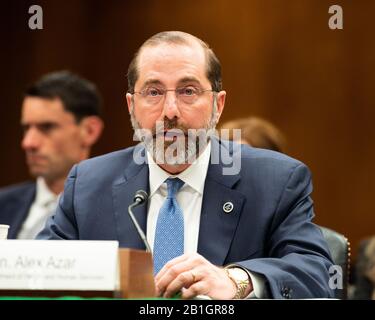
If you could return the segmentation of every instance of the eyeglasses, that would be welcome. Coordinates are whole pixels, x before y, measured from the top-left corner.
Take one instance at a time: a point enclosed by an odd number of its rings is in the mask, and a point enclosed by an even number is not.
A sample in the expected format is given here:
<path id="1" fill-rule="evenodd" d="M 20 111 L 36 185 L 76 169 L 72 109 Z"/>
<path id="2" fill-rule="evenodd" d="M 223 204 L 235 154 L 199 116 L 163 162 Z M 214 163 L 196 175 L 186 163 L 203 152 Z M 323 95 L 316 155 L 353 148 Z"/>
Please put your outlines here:
<path id="1" fill-rule="evenodd" d="M 151 87 L 145 88 L 144 90 L 137 92 L 133 92 L 133 94 L 138 94 L 143 99 L 145 103 L 152 105 L 158 104 L 162 100 L 164 99 L 168 91 L 174 91 L 176 96 L 177 101 L 181 102 L 185 104 L 192 104 L 196 102 L 200 96 L 206 92 L 217 92 L 211 89 L 202 89 L 191 86 L 187 86 L 174 89 L 166 89 Z"/>

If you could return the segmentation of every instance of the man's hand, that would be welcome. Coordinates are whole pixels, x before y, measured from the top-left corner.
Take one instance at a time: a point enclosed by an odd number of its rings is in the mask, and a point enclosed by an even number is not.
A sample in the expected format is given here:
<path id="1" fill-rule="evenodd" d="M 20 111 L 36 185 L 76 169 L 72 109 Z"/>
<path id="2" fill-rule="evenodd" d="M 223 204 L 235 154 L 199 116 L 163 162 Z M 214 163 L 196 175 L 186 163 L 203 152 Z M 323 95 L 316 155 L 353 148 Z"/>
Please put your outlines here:
<path id="1" fill-rule="evenodd" d="M 215 299 L 231 299 L 235 296 L 237 288 L 235 284 L 227 275 L 223 269 L 212 264 L 199 254 L 185 254 L 170 261 L 162 268 L 155 278 L 156 289 L 158 296 L 171 297 L 181 290 L 182 298 L 188 299 L 199 295 L 205 295 Z M 253 288 L 250 288 L 250 293 Z"/>

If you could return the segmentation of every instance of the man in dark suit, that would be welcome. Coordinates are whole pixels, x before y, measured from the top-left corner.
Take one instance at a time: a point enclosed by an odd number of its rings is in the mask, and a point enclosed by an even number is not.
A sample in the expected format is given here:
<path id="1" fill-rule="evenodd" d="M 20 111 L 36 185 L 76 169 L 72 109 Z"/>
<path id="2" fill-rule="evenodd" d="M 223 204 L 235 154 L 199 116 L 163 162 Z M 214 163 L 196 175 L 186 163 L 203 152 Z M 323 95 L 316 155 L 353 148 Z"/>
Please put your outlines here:
<path id="1" fill-rule="evenodd" d="M 36 182 L 28 182 L 0 189 L 0 223 L 10 225 L 8 239 L 33 239 L 43 227 L 47 218 L 56 208 L 58 195 L 62 192 L 65 179 L 74 164 L 89 157 L 91 146 L 96 142 L 100 135 L 103 127 L 103 123 L 99 116 L 100 112 L 100 98 L 94 85 L 88 81 L 76 75 L 66 71 L 49 73 L 27 89 L 23 102 L 21 122 L 24 132 L 22 147 L 25 151 L 30 174 L 36 178 Z"/>
<path id="2" fill-rule="evenodd" d="M 126 212 L 137 190 L 146 190 L 149 195 L 148 205 L 134 209 L 136 216 L 146 233 L 149 244 L 153 251 L 156 289 L 159 295 L 169 297 L 180 291 L 185 299 L 204 294 L 215 299 L 248 298 L 299 298 L 332 297 L 333 293 L 329 286 L 329 269 L 332 264 L 330 255 L 320 230 L 312 222 L 314 214 L 310 195 L 312 188 L 309 171 L 304 164 L 280 153 L 253 148 L 218 139 L 212 133 L 223 111 L 226 93 L 221 87 L 221 69 L 219 61 L 207 44 L 192 35 L 174 31 L 160 33 L 147 40 L 141 47 L 129 67 L 127 102 L 136 137 L 143 142 L 137 146 L 82 162 L 73 168 L 69 175 L 56 214 L 49 219 L 44 230 L 38 235 L 38 239 L 85 239 L 118 240 L 121 247 L 145 248 Z"/>

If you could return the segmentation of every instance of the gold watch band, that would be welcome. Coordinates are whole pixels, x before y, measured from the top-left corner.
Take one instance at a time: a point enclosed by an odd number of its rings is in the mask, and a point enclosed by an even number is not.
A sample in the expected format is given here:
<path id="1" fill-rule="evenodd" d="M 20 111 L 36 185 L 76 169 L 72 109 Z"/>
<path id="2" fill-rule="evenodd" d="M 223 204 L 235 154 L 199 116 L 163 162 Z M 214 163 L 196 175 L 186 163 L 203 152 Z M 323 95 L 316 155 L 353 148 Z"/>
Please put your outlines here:
<path id="1" fill-rule="evenodd" d="M 249 275 L 248 274 L 243 268 L 236 266 L 231 265 L 224 268 L 228 277 L 233 281 L 236 287 L 236 293 L 233 299 L 242 299 L 246 297 L 246 291 L 250 283 Z M 235 276 L 236 272 L 237 274 L 238 272 L 242 272 L 242 277 Z"/>

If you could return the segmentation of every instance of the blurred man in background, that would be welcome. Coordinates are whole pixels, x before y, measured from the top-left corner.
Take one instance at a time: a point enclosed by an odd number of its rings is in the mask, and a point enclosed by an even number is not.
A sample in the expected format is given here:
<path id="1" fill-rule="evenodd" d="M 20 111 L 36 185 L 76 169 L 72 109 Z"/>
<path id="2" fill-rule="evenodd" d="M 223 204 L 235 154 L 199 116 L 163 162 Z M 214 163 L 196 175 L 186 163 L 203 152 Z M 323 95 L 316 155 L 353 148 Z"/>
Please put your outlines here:
<path id="1" fill-rule="evenodd" d="M 0 189 L 0 223 L 10 225 L 8 238 L 33 239 L 43 227 L 48 216 L 53 213 L 56 207 L 58 195 L 62 192 L 66 176 L 73 165 L 89 157 L 91 148 L 100 136 L 103 128 L 103 123 L 100 117 L 100 97 L 94 84 L 72 73 L 64 71 L 47 74 L 26 90 L 22 106 L 21 124 L 24 134 L 21 145 L 25 151 L 27 164 L 31 175 L 36 178 L 36 182 L 28 182 Z"/>

